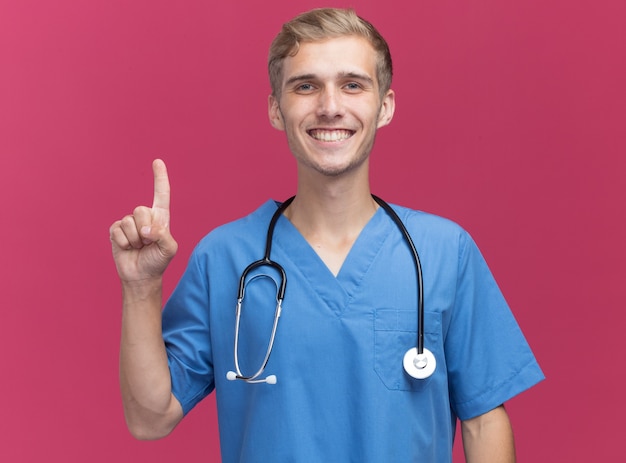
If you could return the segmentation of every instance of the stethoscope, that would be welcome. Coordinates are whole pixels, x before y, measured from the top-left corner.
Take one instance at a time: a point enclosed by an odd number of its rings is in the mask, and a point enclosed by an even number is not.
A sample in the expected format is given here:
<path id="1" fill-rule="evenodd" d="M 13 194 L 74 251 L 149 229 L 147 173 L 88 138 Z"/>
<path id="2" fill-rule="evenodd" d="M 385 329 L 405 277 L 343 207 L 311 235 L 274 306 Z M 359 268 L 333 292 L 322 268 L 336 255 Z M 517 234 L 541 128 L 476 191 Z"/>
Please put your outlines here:
<path id="1" fill-rule="evenodd" d="M 264 378 L 260 378 L 268 363 L 273 347 L 278 323 L 281 313 L 286 286 L 286 274 L 281 265 L 271 260 L 270 255 L 274 230 L 277 220 L 291 203 L 295 197 L 291 197 L 281 204 L 273 215 L 268 227 L 264 257 L 250 264 L 242 273 L 239 282 L 236 311 L 234 346 L 234 357 L 235 371 L 228 371 L 227 380 L 242 380 L 250 384 L 261 383 L 276 384 L 277 380 L 276 375 L 270 375 Z M 266 352 L 260 367 L 253 375 L 245 375 L 241 372 L 238 355 L 239 343 L 239 332 L 242 306 L 245 294 L 246 283 L 261 275 L 257 275 L 247 279 L 251 271 L 264 266 L 274 268 L 280 276 L 280 284 L 276 284 L 276 305 L 271 332 Z M 432 375 L 436 367 L 436 360 L 432 352 L 424 347 L 424 323 L 423 284 L 422 269 L 418 253 L 408 231 L 397 214 L 387 203 L 377 196 L 372 195 L 373 199 L 381 206 L 392 219 L 402 233 L 411 251 L 416 269 L 418 299 L 417 316 L 417 339 L 416 346 L 409 349 L 405 354 L 403 360 L 403 365 L 407 374 L 416 379 L 426 379 Z"/>

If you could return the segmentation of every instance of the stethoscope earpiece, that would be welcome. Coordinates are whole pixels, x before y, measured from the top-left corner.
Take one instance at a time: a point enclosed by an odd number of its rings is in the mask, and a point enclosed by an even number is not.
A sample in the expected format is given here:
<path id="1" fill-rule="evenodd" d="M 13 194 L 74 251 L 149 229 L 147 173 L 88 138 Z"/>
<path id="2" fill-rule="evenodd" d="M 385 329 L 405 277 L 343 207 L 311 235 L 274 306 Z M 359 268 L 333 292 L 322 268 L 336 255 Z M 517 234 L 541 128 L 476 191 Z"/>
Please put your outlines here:
<path id="1" fill-rule="evenodd" d="M 233 371 L 228 371 L 226 376 L 229 381 L 233 381 L 239 379 L 243 380 L 249 384 L 262 383 L 266 383 L 272 385 L 277 384 L 277 379 L 276 375 L 270 375 L 262 379 L 251 379 L 249 376 L 248 378 L 238 375 Z"/>
<path id="2" fill-rule="evenodd" d="M 403 361 L 405 371 L 412 377 L 418 379 L 425 379 L 429 377 L 434 373 L 436 366 L 436 360 L 432 352 L 425 348 L 423 350 L 423 354 L 418 354 L 417 348 L 413 347 L 406 352 Z"/>

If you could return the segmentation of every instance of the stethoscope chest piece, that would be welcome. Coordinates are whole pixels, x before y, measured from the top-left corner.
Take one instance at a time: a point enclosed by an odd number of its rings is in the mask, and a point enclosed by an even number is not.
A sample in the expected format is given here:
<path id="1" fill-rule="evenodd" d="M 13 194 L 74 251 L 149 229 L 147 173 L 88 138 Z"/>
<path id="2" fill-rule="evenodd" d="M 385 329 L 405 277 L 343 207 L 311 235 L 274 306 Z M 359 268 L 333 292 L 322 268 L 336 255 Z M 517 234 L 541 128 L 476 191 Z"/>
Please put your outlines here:
<path id="1" fill-rule="evenodd" d="M 404 356 L 403 365 L 406 372 L 412 377 L 418 379 L 426 379 L 432 375 L 436 368 L 436 360 L 432 352 L 425 348 L 423 350 L 423 354 L 418 354 L 418 350 L 415 347 L 408 350 Z"/>

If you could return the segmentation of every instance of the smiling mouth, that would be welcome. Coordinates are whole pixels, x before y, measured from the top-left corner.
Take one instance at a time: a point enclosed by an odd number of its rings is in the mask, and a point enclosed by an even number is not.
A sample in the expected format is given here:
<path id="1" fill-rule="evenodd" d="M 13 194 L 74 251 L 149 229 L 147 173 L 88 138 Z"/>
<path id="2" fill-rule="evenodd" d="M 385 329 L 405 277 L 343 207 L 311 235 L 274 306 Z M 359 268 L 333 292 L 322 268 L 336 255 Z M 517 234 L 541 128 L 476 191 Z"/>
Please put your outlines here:
<path id="1" fill-rule="evenodd" d="M 312 137 L 317 140 L 327 142 L 336 142 L 345 140 L 351 137 L 354 133 L 354 131 L 343 129 L 313 129 L 306 132 Z"/>

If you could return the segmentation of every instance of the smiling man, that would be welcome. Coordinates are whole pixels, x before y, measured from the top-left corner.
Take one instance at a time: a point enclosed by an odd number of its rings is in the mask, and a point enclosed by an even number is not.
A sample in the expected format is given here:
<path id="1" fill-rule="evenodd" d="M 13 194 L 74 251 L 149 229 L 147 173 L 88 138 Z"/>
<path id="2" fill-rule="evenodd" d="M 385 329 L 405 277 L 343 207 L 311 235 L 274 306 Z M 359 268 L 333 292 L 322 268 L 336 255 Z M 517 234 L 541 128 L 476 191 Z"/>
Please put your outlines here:
<path id="1" fill-rule="evenodd" d="M 299 45 L 298 54 L 284 58 L 280 86 L 270 97 L 270 119 L 274 127 L 286 131 L 290 149 L 298 161 L 301 176 L 307 167 L 325 176 L 335 177 L 356 169 L 367 179 L 367 161 L 374 143 L 376 130 L 390 122 L 394 112 L 394 93 L 389 89 L 381 90 L 376 74 L 376 53 L 365 37 L 346 36 Z"/>
<path id="2" fill-rule="evenodd" d="M 544 378 L 477 247 L 465 231 L 451 221 L 399 206 L 389 206 L 369 191 L 369 158 L 378 129 L 392 122 L 396 98 L 391 88 L 392 66 L 388 46 L 373 26 L 350 10 L 318 9 L 300 15 L 285 25 L 270 48 L 269 69 L 272 91 L 268 103 L 271 126 L 283 131 L 297 163 L 298 186 L 295 197 L 284 202 L 267 201 L 251 215 L 212 231 L 196 247 L 187 269 L 161 315 L 162 277 L 178 246 L 169 232 L 169 182 L 163 161 L 154 162 L 155 191 L 153 207 L 137 207 L 134 213 L 113 224 L 109 233 L 124 295 L 120 371 L 125 413 L 131 433 L 146 440 L 166 436 L 197 403 L 215 389 L 217 396 L 222 457 L 224 462 L 450 462 L 456 423 L 460 419 L 467 462 L 514 462 L 513 434 L 503 403 Z"/>

